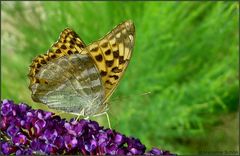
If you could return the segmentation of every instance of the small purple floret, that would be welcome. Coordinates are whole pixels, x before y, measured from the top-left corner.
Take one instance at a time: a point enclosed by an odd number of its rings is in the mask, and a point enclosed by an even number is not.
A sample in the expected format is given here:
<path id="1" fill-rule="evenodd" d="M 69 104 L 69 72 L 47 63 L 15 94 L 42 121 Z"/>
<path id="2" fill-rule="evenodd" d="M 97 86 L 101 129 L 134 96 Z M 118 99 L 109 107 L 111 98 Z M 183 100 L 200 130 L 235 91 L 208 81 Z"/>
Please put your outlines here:
<path id="1" fill-rule="evenodd" d="M 16 146 L 25 145 L 27 142 L 27 138 L 24 134 L 20 133 L 19 133 L 15 136 L 14 136 L 12 140 L 13 140 L 13 142 Z"/>
<path id="2" fill-rule="evenodd" d="M 15 148 L 14 150 L 13 144 L 12 146 L 9 142 L 4 141 L 2 142 L 1 143 L 1 149 L 0 147 L 1 151 L 0 154 L 7 155 L 9 155 L 15 152 Z"/>
<path id="3" fill-rule="evenodd" d="M 9 100 L 3 100 L 1 103 L 1 116 L 0 127 L 1 135 L 0 150 L 0 155 L 47 155 L 51 154 L 56 155 L 60 155 L 64 154 L 71 155 L 174 155 L 167 151 L 154 148 L 146 153 L 146 147 L 139 141 L 141 140 L 132 137 L 128 137 L 114 130 L 109 129 L 105 129 L 96 122 L 94 121 L 81 119 L 79 122 L 74 119 L 66 121 L 53 113 L 41 110 L 34 110 L 23 102 L 18 105 L 14 104 L 14 102 Z"/>
<path id="4" fill-rule="evenodd" d="M 64 137 L 64 142 L 65 146 L 68 151 L 74 149 L 77 145 L 78 142 L 75 136 L 68 135 Z"/>
<path id="5" fill-rule="evenodd" d="M 7 129 L 7 132 L 8 136 L 13 137 L 17 134 L 18 131 L 19 133 L 19 127 L 18 127 L 14 125 L 10 125 Z"/>

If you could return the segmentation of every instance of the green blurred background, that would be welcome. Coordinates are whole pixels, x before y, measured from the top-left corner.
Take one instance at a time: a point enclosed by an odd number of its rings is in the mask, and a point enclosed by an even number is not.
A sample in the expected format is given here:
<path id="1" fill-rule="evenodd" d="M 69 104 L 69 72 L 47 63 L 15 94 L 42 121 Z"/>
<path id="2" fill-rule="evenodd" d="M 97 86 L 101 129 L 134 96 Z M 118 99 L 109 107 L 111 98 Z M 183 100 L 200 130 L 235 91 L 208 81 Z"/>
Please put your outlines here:
<path id="1" fill-rule="evenodd" d="M 239 15 L 238 11 L 239 7 L 238 2 L 124 2 L 1 2 L 1 44 L 1 99 L 11 99 L 18 103 L 23 102 L 27 103 L 35 108 L 48 109 L 42 105 L 33 102 L 28 87 L 29 81 L 27 76 L 30 63 L 35 56 L 45 53 L 48 49 L 57 39 L 61 31 L 67 27 L 74 29 L 84 41 L 88 44 L 102 37 L 116 25 L 127 19 L 133 20 L 136 28 L 136 43 L 131 61 L 122 81 L 110 101 L 110 109 L 109 113 L 112 127 L 121 133 L 139 138 L 149 149 L 153 146 L 180 154 L 195 154 L 208 151 L 212 152 L 223 151 L 237 152 L 238 148 L 238 69 Z M 103 125 L 107 125 L 106 117 L 94 118 Z M 62 114 L 69 119 L 71 116 Z M 141 95 L 148 92 L 152 93 L 145 95 Z"/>

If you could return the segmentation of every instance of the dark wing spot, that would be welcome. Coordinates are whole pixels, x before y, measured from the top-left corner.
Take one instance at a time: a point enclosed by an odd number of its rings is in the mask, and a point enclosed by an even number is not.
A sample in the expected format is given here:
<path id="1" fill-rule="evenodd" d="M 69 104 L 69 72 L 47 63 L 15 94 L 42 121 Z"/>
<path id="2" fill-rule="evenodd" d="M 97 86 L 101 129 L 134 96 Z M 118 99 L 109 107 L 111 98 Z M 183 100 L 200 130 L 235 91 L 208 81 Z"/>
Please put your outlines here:
<path id="1" fill-rule="evenodd" d="M 58 49 L 57 48 L 56 53 L 61 53 L 61 51 L 62 50 Z"/>
<path id="2" fill-rule="evenodd" d="M 106 55 L 110 55 L 111 54 L 111 50 L 109 49 L 106 51 L 105 52 Z"/>
<path id="3" fill-rule="evenodd" d="M 117 50 L 118 51 L 114 51 L 113 54 L 114 58 L 118 58 L 119 56 L 119 51 Z"/>
<path id="4" fill-rule="evenodd" d="M 39 79 L 36 79 L 36 83 L 40 83 Z"/>
<path id="5" fill-rule="evenodd" d="M 83 48 L 83 45 L 81 44 L 77 44 L 78 47 Z"/>
<path id="6" fill-rule="evenodd" d="M 74 40 L 72 38 L 70 41 L 71 44 L 75 44 Z"/>
<path id="7" fill-rule="evenodd" d="M 74 32 L 70 33 L 72 34 L 74 38 L 79 38 L 79 36 Z"/>
<path id="8" fill-rule="evenodd" d="M 116 80 L 120 77 L 116 75 L 111 75 L 108 77 L 112 77 Z"/>
<path id="9" fill-rule="evenodd" d="M 105 83 L 107 83 L 111 85 L 113 85 L 113 83 L 108 80 L 106 80 Z"/>
<path id="10" fill-rule="evenodd" d="M 61 49 L 66 49 L 68 48 L 64 45 L 61 45 Z"/>
<path id="11" fill-rule="evenodd" d="M 39 69 L 35 69 L 35 70 L 36 75 L 39 71 Z"/>
<path id="12" fill-rule="evenodd" d="M 98 54 L 100 55 L 95 56 L 96 60 L 100 62 L 104 59 L 103 58 L 101 54 Z"/>
<path id="13" fill-rule="evenodd" d="M 106 76 L 107 74 L 107 72 L 103 71 L 101 71 L 100 74 L 102 76 Z"/>
<path id="14" fill-rule="evenodd" d="M 38 63 L 37 66 L 37 68 L 40 68 L 41 66 L 42 65 Z"/>
<path id="15" fill-rule="evenodd" d="M 68 41 L 66 39 L 62 42 L 66 43 Z"/>
<path id="16" fill-rule="evenodd" d="M 70 48 L 73 49 L 75 47 L 72 45 L 70 45 Z"/>
<path id="17" fill-rule="evenodd" d="M 74 53 L 70 50 L 69 49 L 67 53 L 70 55 Z"/>
<path id="18" fill-rule="evenodd" d="M 51 56 L 52 59 L 56 58 L 56 55 L 54 54 L 52 55 Z"/>
<path id="19" fill-rule="evenodd" d="M 119 59 L 119 64 L 122 64 L 126 62 L 127 61 L 125 61 L 123 56 L 120 56 Z"/>
<path id="20" fill-rule="evenodd" d="M 122 72 L 122 69 L 118 69 L 118 67 L 114 67 L 114 69 L 113 67 L 111 71 L 115 73 L 119 73 Z"/>
<path id="21" fill-rule="evenodd" d="M 46 64 L 46 61 L 45 60 L 41 60 L 41 64 Z"/>
<path id="22" fill-rule="evenodd" d="M 113 65 L 114 61 L 113 60 L 107 61 L 109 60 L 106 60 L 106 64 L 109 68 L 110 67 Z"/>

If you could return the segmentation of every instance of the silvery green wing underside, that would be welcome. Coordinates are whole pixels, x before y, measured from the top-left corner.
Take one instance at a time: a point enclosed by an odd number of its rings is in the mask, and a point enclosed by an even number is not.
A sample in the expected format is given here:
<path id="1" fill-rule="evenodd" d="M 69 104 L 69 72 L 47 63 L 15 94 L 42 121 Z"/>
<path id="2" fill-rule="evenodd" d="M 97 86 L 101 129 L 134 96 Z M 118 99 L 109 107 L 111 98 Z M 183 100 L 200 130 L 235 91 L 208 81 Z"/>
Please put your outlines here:
<path id="1" fill-rule="evenodd" d="M 41 82 L 32 84 L 30 87 L 32 91 L 32 97 L 34 101 L 41 102 L 47 105 L 51 108 L 75 114 L 79 114 L 84 113 L 81 115 L 88 116 L 93 115 L 98 113 L 102 111 L 105 107 L 103 102 L 104 96 L 104 90 L 99 72 L 90 56 L 86 54 L 76 53 L 78 54 L 66 55 L 59 58 L 48 61 L 35 76 Z"/>

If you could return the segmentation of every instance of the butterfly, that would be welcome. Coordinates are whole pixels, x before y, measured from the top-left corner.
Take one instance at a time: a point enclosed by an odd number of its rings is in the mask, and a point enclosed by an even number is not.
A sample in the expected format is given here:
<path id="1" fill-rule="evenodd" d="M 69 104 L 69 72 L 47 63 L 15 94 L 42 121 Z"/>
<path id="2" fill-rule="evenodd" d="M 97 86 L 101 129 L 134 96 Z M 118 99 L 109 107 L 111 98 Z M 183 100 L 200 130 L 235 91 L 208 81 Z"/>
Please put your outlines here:
<path id="1" fill-rule="evenodd" d="M 31 63 L 28 76 L 30 80 L 29 88 L 32 93 L 32 97 L 33 101 L 45 104 L 50 108 L 78 115 L 87 116 L 92 116 L 107 111 L 107 102 L 117 87 L 130 61 L 134 45 L 135 28 L 132 21 L 128 20 L 120 24 L 102 38 L 86 46 L 79 36 L 71 29 L 67 28 L 61 33 L 57 42 L 53 44 L 46 54 L 37 56 Z"/>

